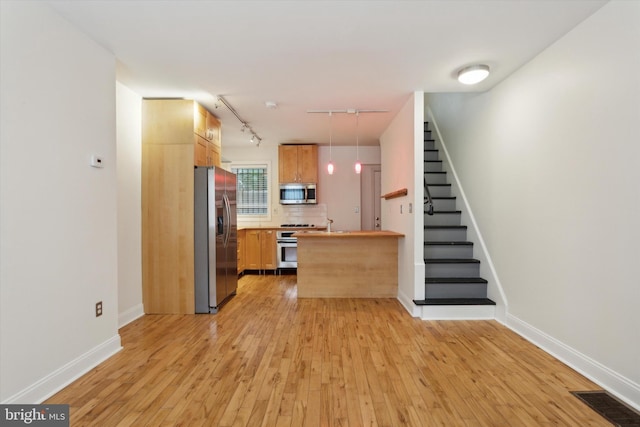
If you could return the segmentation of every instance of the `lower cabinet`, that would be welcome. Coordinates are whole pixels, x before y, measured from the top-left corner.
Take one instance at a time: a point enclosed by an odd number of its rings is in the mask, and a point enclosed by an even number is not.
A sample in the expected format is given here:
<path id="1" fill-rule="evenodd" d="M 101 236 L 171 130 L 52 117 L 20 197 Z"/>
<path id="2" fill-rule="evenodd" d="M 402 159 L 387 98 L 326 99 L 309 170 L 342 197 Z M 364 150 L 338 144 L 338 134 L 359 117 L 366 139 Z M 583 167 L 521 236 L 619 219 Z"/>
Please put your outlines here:
<path id="1" fill-rule="evenodd" d="M 264 230 L 258 230 L 251 229 L 245 230 L 246 234 L 245 239 L 245 268 L 248 270 L 274 270 L 277 268 L 276 245 L 276 231 L 268 229 Z"/>
<path id="2" fill-rule="evenodd" d="M 237 235 L 237 273 L 240 274 L 245 271 L 245 256 L 246 234 L 245 230 L 238 230 Z"/>

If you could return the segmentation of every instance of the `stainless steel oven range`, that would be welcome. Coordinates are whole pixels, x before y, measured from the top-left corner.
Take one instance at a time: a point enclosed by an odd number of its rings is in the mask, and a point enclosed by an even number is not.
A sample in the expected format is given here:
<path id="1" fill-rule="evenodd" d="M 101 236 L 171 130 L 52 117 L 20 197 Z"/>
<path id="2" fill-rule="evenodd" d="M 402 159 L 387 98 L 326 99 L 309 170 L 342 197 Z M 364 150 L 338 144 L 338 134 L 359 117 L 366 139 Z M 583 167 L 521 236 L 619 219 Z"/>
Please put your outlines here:
<path id="1" fill-rule="evenodd" d="M 277 250 L 277 268 L 297 268 L 297 238 L 291 236 L 297 231 L 295 230 L 282 230 L 277 232 L 276 236 Z"/>

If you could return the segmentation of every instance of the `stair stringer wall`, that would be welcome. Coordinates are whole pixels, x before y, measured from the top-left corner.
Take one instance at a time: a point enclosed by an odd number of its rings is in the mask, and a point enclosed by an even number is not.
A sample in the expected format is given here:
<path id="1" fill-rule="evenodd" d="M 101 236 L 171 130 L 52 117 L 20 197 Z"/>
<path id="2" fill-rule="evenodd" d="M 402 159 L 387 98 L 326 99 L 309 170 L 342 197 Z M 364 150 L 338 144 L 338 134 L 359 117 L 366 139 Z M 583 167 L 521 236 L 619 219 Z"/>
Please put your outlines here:
<path id="1" fill-rule="evenodd" d="M 461 218 L 461 223 L 467 225 L 467 240 L 474 243 L 474 249 L 473 256 L 480 261 L 480 276 L 485 278 L 488 282 L 487 289 L 487 297 L 496 302 L 495 311 L 495 318 L 504 323 L 506 319 L 506 315 L 508 302 L 489 252 L 478 226 L 460 181 L 447 150 L 445 142 L 440 133 L 436 122 L 432 112 L 429 106 L 425 104 L 425 121 L 429 121 L 429 126 L 432 131 L 432 139 L 434 139 L 436 148 L 441 152 L 442 167 L 448 174 L 452 195 L 456 197 L 456 203 L 462 205 L 457 207 L 462 211 Z"/>

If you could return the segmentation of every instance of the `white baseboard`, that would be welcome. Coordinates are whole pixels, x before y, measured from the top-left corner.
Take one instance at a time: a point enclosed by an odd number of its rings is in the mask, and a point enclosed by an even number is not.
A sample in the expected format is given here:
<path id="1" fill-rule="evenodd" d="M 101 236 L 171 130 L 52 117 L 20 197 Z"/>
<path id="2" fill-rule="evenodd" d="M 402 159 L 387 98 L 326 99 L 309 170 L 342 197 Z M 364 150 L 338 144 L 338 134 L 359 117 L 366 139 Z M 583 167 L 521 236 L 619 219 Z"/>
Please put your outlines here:
<path id="1" fill-rule="evenodd" d="M 1 404 L 39 404 L 71 383 L 122 349 L 121 344 L 120 337 L 118 334 L 41 379 L 35 383 L 5 400 Z"/>
<path id="2" fill-rule="evenodd" d="M 118 320 L 118 328 L 122 328 L 122 327 L 144 315 L 144 311 L 143 304 L 141 303 L 125 311 L 126 312 L 119 313 Z"/>
<path id="3" fill-rule="evenodd" d="M 505 326 L 509 328 L 581 374 L 596 383 L 615 396 L 629 405 L 640 411 L 640 385 L 623 376 L 550 336 L 525 322 L 510 314 L 507 313 Z"/>
<path id="4" fill-rule="evenodd" d="M 420 317 L 420 312 L 419 307 L 416 306 L 411 298 L 399 290 L 398 289 L 398 294 L 397 299 L 401 304 L 409 313 L 413 317 Z"/>

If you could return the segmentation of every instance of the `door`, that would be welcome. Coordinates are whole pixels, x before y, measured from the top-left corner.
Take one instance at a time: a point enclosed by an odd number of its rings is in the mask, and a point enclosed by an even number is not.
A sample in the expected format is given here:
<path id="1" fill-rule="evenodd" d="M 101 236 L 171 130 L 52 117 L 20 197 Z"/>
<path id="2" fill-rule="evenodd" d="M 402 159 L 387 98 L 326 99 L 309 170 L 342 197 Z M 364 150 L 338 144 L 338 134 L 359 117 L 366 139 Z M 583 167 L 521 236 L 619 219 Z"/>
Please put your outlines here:
<path id="1" fill-rule="evenodd" d="M 381 165 L 363 165 L 361 175 L 361 230 L 381 230 Z"/>
<path id="2" fill-rule="evenodd" d="M 209 205 L 214 208 L 215 216 L 215 221 L 209 226 L 215 229 L 215 239 L 210 240 L 210 247 L 209 251 L 210 261 L 210 270 L 215 277 L 210 277 L 210 290 L 209 295 L 211 307 L 217 307 L 226 296 L 226 262 L 225 243 L 227 223 L 227 212 L 226 205 L 224 201 L 225 181 L 225 176 L 223 172 L 217 168 L 209 168 L 209 194 L 211 198 Z"/>
<path id="3" fill-rule="evenodd" d="M 226 273 L 227 277 L 226 284 L 226 296 L 230 295 L 236 292 L 237 286 L 237 254 L 238 244 L 237 221 L 237 204 L 236 200 L 237 184 L 237 180 L 236 175 L 230 172 L 225 172 L 225 191 L 227 203 L 228 213 L 227 230 L 228 234 L 226 248 Z"/>

